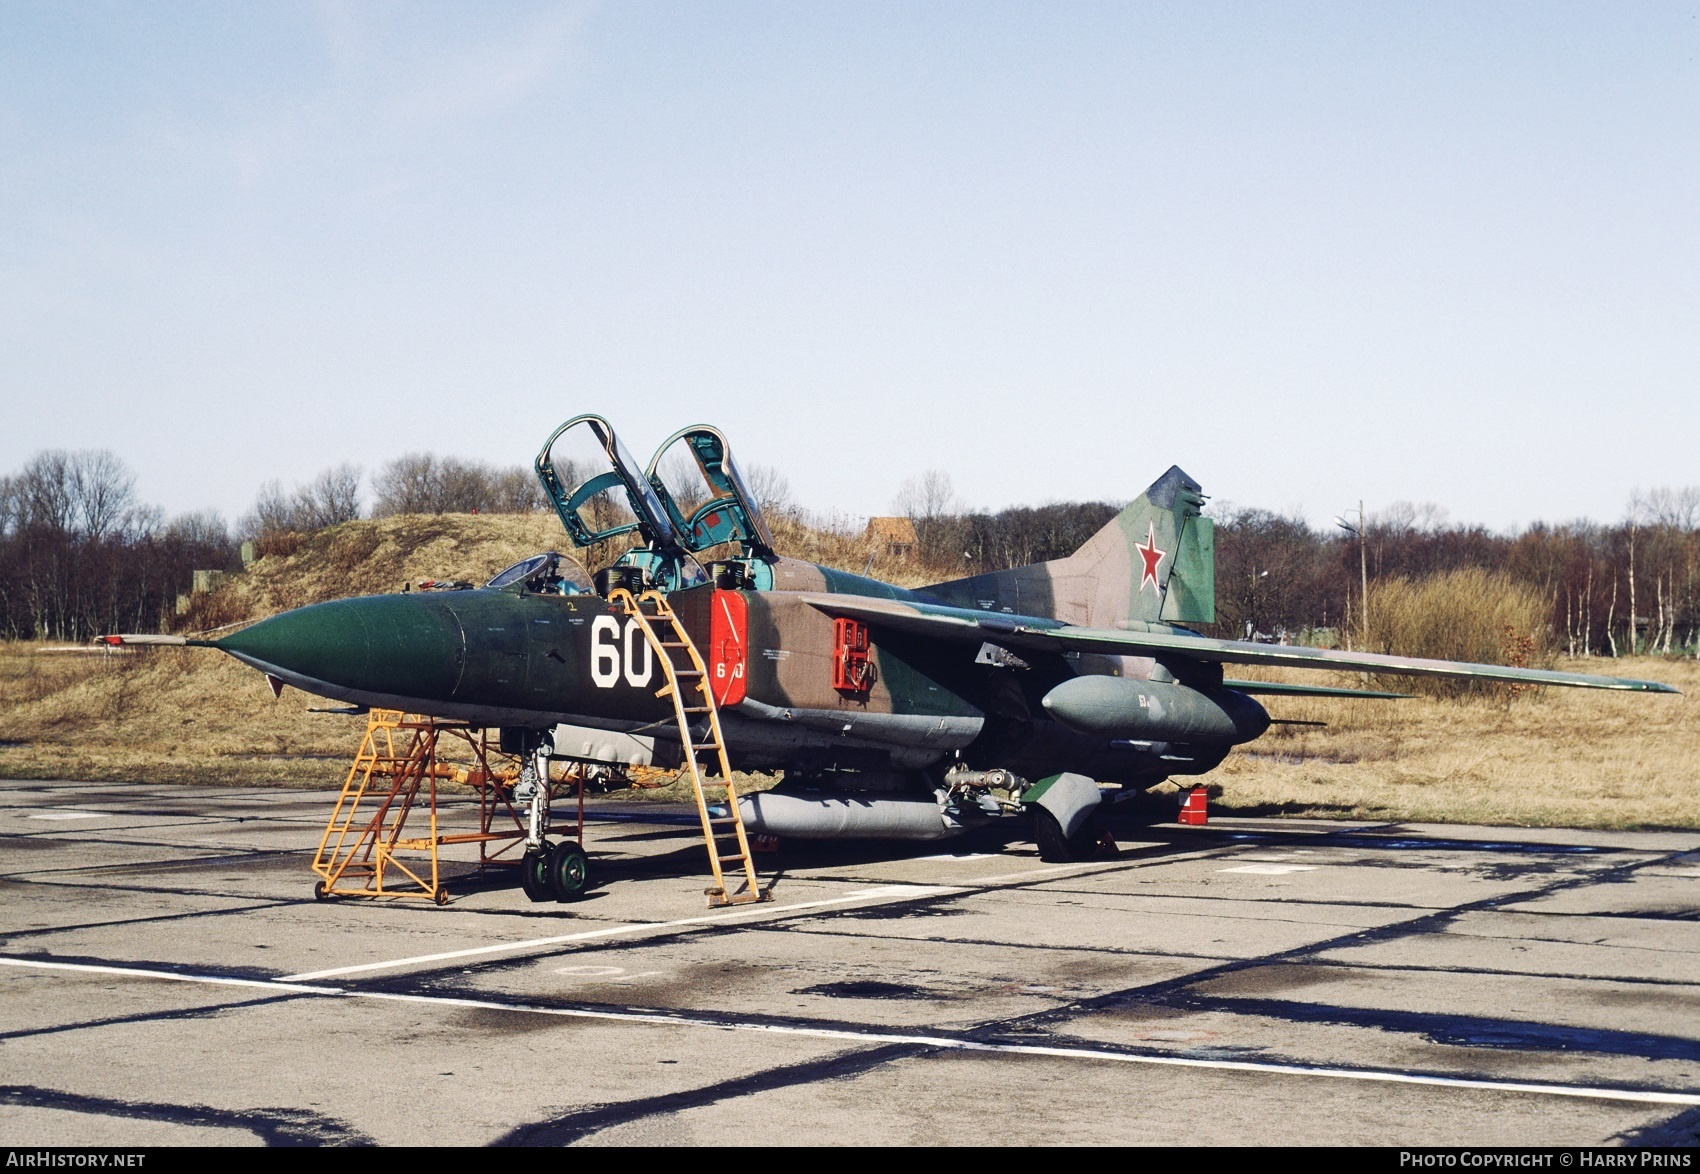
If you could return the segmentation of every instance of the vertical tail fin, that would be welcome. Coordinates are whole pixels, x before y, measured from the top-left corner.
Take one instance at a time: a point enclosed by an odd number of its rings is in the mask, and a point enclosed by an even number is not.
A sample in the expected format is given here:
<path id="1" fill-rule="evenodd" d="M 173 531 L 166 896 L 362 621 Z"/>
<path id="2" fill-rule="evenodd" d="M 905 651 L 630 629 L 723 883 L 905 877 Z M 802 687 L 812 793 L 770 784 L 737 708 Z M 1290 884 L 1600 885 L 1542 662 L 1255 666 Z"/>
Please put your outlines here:
<path id="1" fill-rule="evenodd" d="M 1137 622 L 1207 623 L 1215 620 L 1213 524 L 1200 513 L 1204 500 L 1201 487 L 1178 467 L 1173 467 L 1069 558 L 951 581 L 925 588 L 923 594 L 941 601 L 968 608 L 1052 617 L 1072 624 L 1111 628 Z"/>
<path id="2" fill-rule="evenodd" d="M 1114 627 L 1132 622 L 1208 623 L 1214 621 L 1214 524 L 1200 514 L 1205 499 L 1200 485 L 1174 465 L 1068 559 L 1050 565 L 1057 585 L 1058 619 L 1098 627 Z"/>

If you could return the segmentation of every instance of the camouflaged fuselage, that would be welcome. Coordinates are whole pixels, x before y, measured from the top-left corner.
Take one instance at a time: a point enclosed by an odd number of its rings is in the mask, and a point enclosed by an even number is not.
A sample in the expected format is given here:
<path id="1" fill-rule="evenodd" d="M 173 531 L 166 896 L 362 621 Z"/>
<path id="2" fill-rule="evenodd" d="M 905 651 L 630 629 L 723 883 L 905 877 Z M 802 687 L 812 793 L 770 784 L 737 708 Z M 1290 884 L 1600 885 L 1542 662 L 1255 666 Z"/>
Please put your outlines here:
<path id="1" fill-rule="evenodd" d="M 1058 758 L 1109 780 L 1167 774 L 1177 763 L 1159 763 L 1149 751 L 1082 736 L 1049 721 L 1040 700 L 1054 686 L 1084 671 L 1144 677 L 1152 670 L 1150 659 L 1067 654 L 988 664 L 976 649 L 874 628 L 871 641 L 872 681 L 862 692 L 834 688 L 835 621 L 804 597 L 820 593 L 923 602 L 931 595 L 793 560 L 775 562 L 773 590 L 724 592 L 707 585 L 675 591 L 669 601 L 696 643 L 725 676 L 742 675 L 742 689 L 721 708 L 734 764 L 752 768 L 915 770 L 958 756 L 971 765 L 1019 767 Z M 664 680 L 642 637 L 622 610 L 595 594 L 537 594 L 517 587 L 363 597 L 315 605 L 277 615 L 216 642 L 219 647 L 282 682 L 330 699 L 484 724 L 542 729 L 562 723 L 676 738 L 670 703 L 656 695 Z M 743 618 L 741 638 L 731 650 L 715 642 L 714 609 L 728 607 L 731 595 Z"/>

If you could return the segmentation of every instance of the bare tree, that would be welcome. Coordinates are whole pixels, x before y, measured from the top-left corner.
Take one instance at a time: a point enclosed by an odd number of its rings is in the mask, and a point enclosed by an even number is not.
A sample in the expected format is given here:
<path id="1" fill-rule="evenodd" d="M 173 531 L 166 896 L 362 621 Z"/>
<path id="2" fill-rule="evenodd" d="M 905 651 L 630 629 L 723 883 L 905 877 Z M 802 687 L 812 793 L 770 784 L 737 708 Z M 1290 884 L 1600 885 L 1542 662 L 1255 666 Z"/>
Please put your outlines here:
<path id="1" fill-rule="evenodd" d="M 229 555 L 228 542 L 185 539 L 164 531 L 163 511 L 135 499 L 133 474 L 113 453 L 99 450 L 39 452 L 19 473 L 0 480 L 0 632 L 15 637 L 77 639 L 121 629 L 144 630 L 161 622 L 177 592 L 186 589 L 192 568 L 223 563 Z"/>
<path id="2" fill-rule="evenodd" d="M 687 518 L 709 499 L 710 489 L 699 464 L 686 446 L 681 444 L 670 449 L 657 468 L 657 472 L 669 496 Z"/>
<path id="3" fill-rule="evenodd" d="M 59 533 L 71 533 L 75 513 L 70 465 L 70 454 L 63 450 L 46 450 L 35 455 L 24 467 L 16 479 L 21 507 L 21 522 L 26 525 L 41 527 Z"/>
<path id="4" fill-rule="evenodd" d="M 1648 491 L 1643 495 L 1638 490 L 1632 499 L 1639 498 L 1644 521 L 1682 531 L 1700 530 L 1700 486 L 1690 486 L 1679 489 L 1661 487 Z"/>
<path id="5" fill-rule="evenodd" d="M 491 480 L 491 511 L 502 513 L 529 513 L 544 509 L 547 504 L 541 485 L 531 469 L 520 465 L 494 471 Z"/>
<path id="6" fill-rule="evenodd" d="M 252 510 L 240 520 L 239 529 L 243 534 L 259 537 L 291 531 L 309 532 L 361 517 L 360 492 L 361 469 L 350 464 L 344 464 L 324 471 L 305 485 L 297 486 L 293 493 L 285 494 L 279 481 L 271 480 L 261 484 Z"/>
<path id="7" fill-rule="evenodd" d="M 254 505 L 249 513 L 243 517 L 238 526 L 242 533 L 258 537 L 284 532 L 295 528 L 294 512 L 290 498 L 286 496 L 279 481 L 274 479 L 263 482 L 257 493 Z"/>
<path id="8" fill-rule="evenodd" d="M 110 450 L 48 450 L 38 453 L 15 478 L 11 478 L 8 509 L 14 524 L 40 526 L 57 533 L 76 534 L 98 541 L 145 520 L 132 514 L 138 509 L 134 489 L 135 477 L 127 465 Z"/>
<path id="9" fill-rule="evenodd" d="M 17 486 L 17 479 L 10 476 L 0 476 L 0 537 L 4 537 L 14 531 L 19 523 L 22 505 Z"/>
<path id="10" fill-rule="evenodd" d="M 918 542 L 924 557 L 938 559 L 941 554 L 940 545 L 956 498 L 949 475 L 939 470 L 929 470 L 920 476 L 906 479 L 900 487 L 892 507 L 913 522 Z"/>
<path id="11" fill-rule="evenodd" d="M 1433 502 L 1415 503 L 1408 501 L 1399 501 L 1370 516 L 1368 523 L 1371 532 L 1379 529 L 1389 535 L 1398 536 L 1413 534 L 1434 534 L 1446 528 L 1449 523 L 1449 511 Z"/>
<path id="12" fill-rule="evenodd" d="M 449 457 L 440 462 L 441 486 L 441 512 L 471 513 L 489 510 L 491 500 L 491 470 L 483 464 Z"/>
<path id="13" fill-rule="evenodd" d="M 375 500 L 373 516 L 462 512 L 522 513 L 535 511 L 546 504 L 533 472 L 523 467 L 494 468 L 482 462 L 410 453 L 387 464 L 374 479 Z"/>
<path id="14" fill-rule="evenodd" d="M 440 479 L 436 458 L 430 454 L 410 453 L 397 458 L 386 464 L 374 478 L 374 516 L 384 516 L 441 512 L 440 499 Z"/>
<path id="15" fill-rule="evenodd" d="M 228 528 L 223 517 L 217 510 L 206 509 L 179 514 L 163 528 L 163 535 L 186 543 L 209 547 L 228 546 L 230 540 Z"/>
<path id="16" fill-rule="evenodd" d="M 143 520 L 130 516 L 137 506 L 134 475 L 122 460 L 109 450 L 88 450 L 71 454 L 66 464 L 73 526 L 88 538 L 98 541 L 131 523 Z"/>
<path id="17" fill-rule="evenodd" d="M 954 504 L 955 498 L 949 474 L 939 470 L 930 470 L 920 476 L 906 479 L 900 487 L 893 504 L 894 509 L 918 524 L 933 522 L 949 514 Z"/>
<path id="18" fill-rule="evenodd" d="M 787 478 L 774 466 L 763 464 L 756 464 L 742 471 L 747 487 L 756 500 L 756 505 L 764 514 L 775 517 L 787 515 L 795 509 L 791 487 Z"/>
<path id="19" fill-rule="evenodd" d="M 311 531 L 360 518 L 360 492 L 361 470 L 356 466 L 346 463 L 321 472 L 313 481 L 297 490 L 293 501 L 298 528 Z"/>

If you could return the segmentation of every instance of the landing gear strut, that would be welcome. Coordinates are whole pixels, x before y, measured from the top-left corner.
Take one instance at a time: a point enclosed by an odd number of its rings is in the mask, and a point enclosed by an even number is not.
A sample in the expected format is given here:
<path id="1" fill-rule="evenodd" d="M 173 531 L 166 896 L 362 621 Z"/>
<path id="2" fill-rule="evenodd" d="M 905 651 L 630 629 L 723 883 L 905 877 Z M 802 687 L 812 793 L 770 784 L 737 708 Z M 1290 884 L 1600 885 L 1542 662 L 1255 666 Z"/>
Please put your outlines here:
<path id="1" fill-rule="evenodd" d="M 552 843 L 544 837 L 550 825 L 550 796 L 547 758 L 539 751 L 527 756 L 514 792 L 515 801 L 528 805 L 527 847 L 520 864 L 522 891 L 533 902 L 574 900 L 584 892 L 589 882 L 589 859 L 578 841 L 569 839 Z M 580 786 L 580 836 L 583 822 L 581 777 Z"/>

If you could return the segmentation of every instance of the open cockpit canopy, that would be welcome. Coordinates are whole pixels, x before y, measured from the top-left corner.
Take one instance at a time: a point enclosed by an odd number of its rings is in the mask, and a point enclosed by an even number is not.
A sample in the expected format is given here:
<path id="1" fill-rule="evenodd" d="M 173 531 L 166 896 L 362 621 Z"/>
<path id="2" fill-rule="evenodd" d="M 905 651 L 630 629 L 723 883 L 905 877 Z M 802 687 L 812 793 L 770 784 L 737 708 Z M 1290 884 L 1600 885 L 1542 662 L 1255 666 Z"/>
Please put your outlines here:
<path id="1" fill-rule="evenodd" d="M 575 545 L 583 547 L 636 532 L 652 553 L 675 562 L 725 544 L 738 544 L 745 559 L 772 559 L 774 541 L 756 500 L 732 458 L 725 436 L 706 424 L 681 430 L 664 442 L 645 470 L 638 467 L 605 419 L 585 413 L 557 427 L 536 457 L 536 472 L 551 503 Z"/>
<path id="2" fill-rule="evenodd" d="M 607 421 L 590 413 L 569 419 L 552 433 L 536 457 L 535 470 L 549 499 L 574 543 L 582 548 L 637 530 L 652 547 L 669 552 L 681 548 L 680 538 L 667 506 L 657 497 L 648 479 L 621 443 Z"/>
<path id="3" fill-rule="evenodd" d="M 685 549 L 699 554 L 717 545 L 738 542 L 747 558 L 772 556 L 774 541 L 756 500 L 734 462 L 724 435 L 712 427 L 700 425 L 679 431 L 662 444 L 646 469 L 646 481 L 665 507 Z"/>

